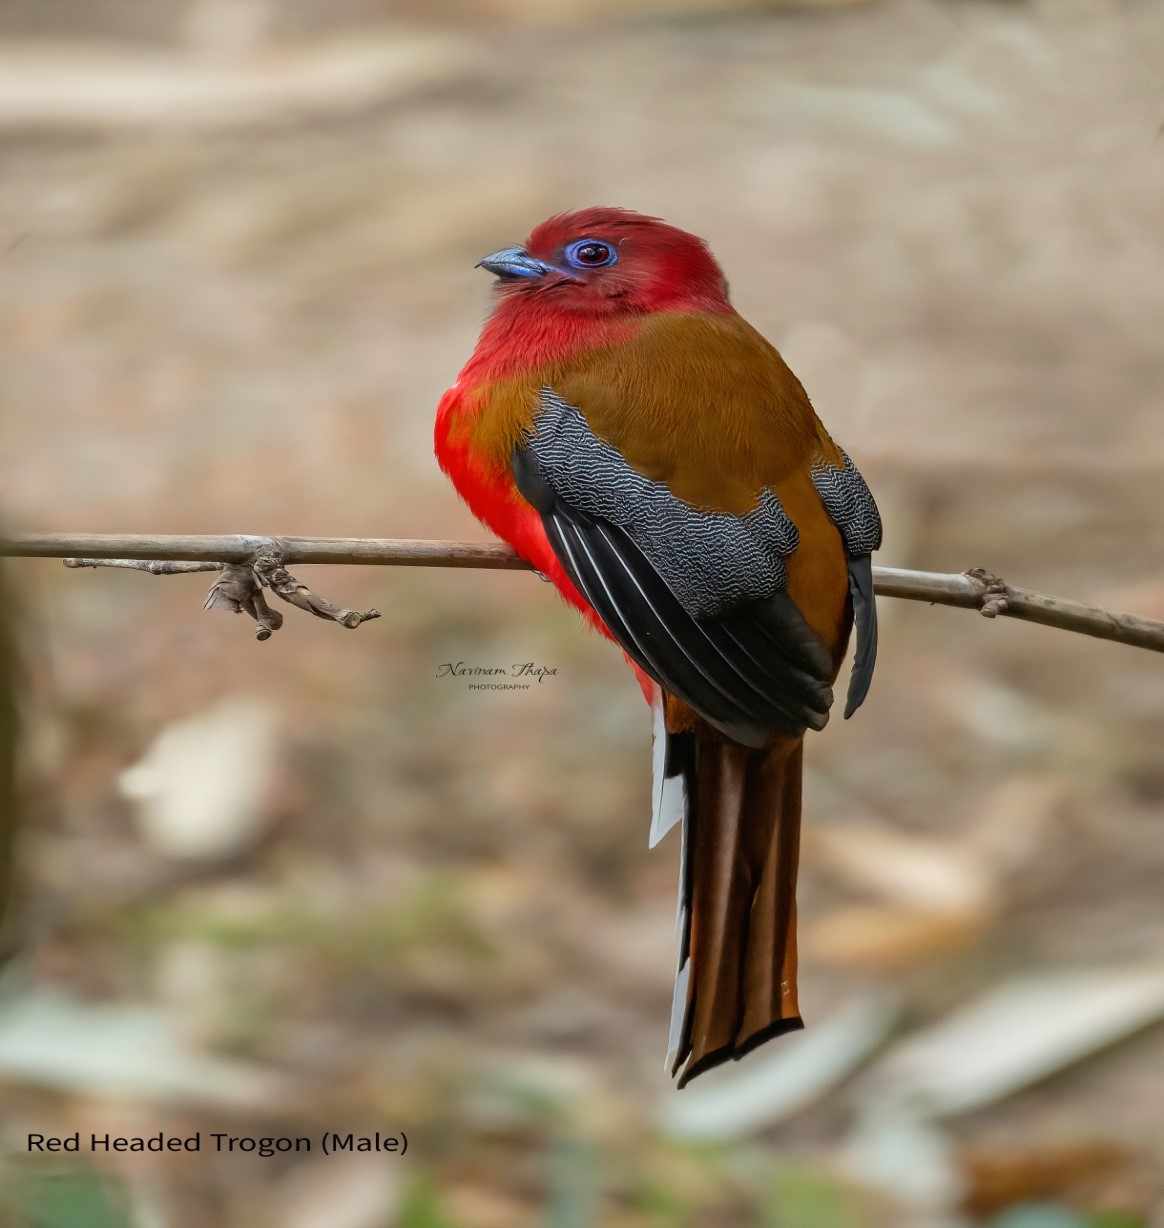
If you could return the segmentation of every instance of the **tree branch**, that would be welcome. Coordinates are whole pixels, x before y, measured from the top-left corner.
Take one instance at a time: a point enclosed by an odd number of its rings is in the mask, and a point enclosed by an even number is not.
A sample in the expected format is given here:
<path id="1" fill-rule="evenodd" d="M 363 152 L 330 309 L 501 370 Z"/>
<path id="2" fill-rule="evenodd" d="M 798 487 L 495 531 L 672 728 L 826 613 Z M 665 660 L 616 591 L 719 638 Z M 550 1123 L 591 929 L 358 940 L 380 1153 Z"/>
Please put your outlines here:
<path id="1" fill-rule="evenodd" d="M 63 558 L 67 566 L 121 566 L 162 574 L 221 569 L 234 564 L 233 576 L 254 574 L 260 604 L 264 585 L 290 602 L 348 627 L 378 615 L 344 610 L 323 600 L 286 573 L 286 565 L 310 563 L 528 569 L 528 565 L 504 544 L 431 540 L 233 536 L 16 534 L 0 540 L 0 556 Z M 874 584 L 878 595 L 974 609 L 987 617 L 1006 616 L 1164 653 L 1164 623 L 1133 615 L 1114 613 L 1074 601 L 1032 592 L 1008 585 L 982 569 L 953 574 L 875 567 Z M 255 613 L 260 639 L 269 635 L 278 616 L 262 620 L 263 603 Z M 244 608 L 248 594 L 242 594 L 231 608 Z"/>
<path id="2" fill-rule="evenodd" d="M 246 535 L 134 535 L 18 534 L 0 540 L 0 555 L 66 558 L 80 556 L 95 559 L 216 561 L 224 563 L 249 561 L 260 550 L 278 542 L 286 565 L 309 563 L 529 569 L 505 544 L 405 539 L 271 537 Z"/>

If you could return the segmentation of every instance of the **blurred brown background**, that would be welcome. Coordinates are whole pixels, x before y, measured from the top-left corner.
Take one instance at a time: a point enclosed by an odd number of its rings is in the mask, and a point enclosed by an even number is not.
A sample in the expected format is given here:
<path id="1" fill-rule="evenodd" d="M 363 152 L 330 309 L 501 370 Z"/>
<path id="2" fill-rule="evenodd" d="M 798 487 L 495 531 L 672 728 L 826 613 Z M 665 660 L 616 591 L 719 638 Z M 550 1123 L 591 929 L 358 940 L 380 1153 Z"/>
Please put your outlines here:
<path id="1" fill-rule="evenodd" d="M 628 670 L 529 574 L 308 567 L 303 578 L 345 604 L 379 606 L 385 617 L 353 633 L 293 613 L 278 637 L 257 646 L 243 620 L 199 613 L 206 581 L 18 562 L 7 569 L 28 606 L 29 673 L 17 955 L 0 979 L 1 1223 L 19 1228 L 736 1228 L 989 1224 L 1011 1228 L 1126 1228 L 1164 1222 L 1164 664 L 1148 653 L 964 612 L 884 601 L 880 672 L 866 708 L 811 740 L 802 893 L 802 1000 L 810 1028 L 677 1095 L 661 1069 L 673 967 L 674 842 L 648 854 L 649 720 Z M 431 459 L 432 407 L 473 346 L 489 290 L 472 262 L 554 211 L 601 202 L 652 211 L 707 238 L 726 267 L 738 308 L 776 342 L 877 492 L 889 531 L 882 562 L 947 571 L 981 564 L 1021 585 L 1164 618 L 1164 5 L 1147 0 L 782 5 L 711 0 L 342 0 L 9 0 L 0 7 L 0 509 L 26 530 L 482 537 Z M 28 1132 L 204 1133 L 200 1155 L 28 1155 Z M 558 671 L 525 691 L 474 691 L 437 670 L 453 661 L 488 667 L 531 661 Z M 407 1155 L 320 1155 L 323 1130 L 407 1132 Z M 208 1132 L 313 1138 L 312 1155 L 213 1154 Z"/>

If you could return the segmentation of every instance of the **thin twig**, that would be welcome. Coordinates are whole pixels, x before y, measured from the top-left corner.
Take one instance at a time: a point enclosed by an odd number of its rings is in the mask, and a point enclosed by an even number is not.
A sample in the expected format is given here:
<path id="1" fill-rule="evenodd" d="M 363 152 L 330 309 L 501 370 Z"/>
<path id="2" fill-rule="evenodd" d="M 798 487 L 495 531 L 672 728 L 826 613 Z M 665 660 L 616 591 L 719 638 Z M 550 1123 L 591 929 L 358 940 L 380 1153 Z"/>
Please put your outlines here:
<path id="1" fill-rule="evenodd" d="M 0 540 L 0 555 L 63 558 L 71 565 L 129 565 L 149 561 L 189 561 L 210 564 L 250 564 L 252 568 L 263 551 L 274 551 L 283 565 L 306 563 L 528 569 L 528 565 L 504 544 L 431 540 L 224 536 L 22 534 Z M 989 617 L 1002 615 L 1164 653 L 1164 623 L 1133 615 L 1114 613 L 1071 600 L 1014 588 L 979 568 L 960 574 L 925 572 L 879 567 L 874 568 L 875 591 L 880 595 L 974 609 Z M 354 613 L 330 607 L 342 616 Z"/>
<path id="2" fill-rule="evenodd" d="M 156 575 L 186 574 L 223 570 L 224 563 L 218 562 L 208 562 L 164 560 L 128 559 L 122 558 L 114 559 L 68 557 L 63 560 L 66 567 L 80 569 L 84 568 L 111 567 L 139 570 Z"/>

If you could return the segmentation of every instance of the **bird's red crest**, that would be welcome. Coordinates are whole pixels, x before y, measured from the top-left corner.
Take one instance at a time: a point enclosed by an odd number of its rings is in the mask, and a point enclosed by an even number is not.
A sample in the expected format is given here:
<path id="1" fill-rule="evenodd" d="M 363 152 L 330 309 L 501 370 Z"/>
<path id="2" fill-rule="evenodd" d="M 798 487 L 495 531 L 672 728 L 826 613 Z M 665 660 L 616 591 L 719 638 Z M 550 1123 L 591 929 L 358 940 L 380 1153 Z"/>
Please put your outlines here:
<path id="1" fill-rule="evenodd" d="M 607 267 L 572 269 L 578 281 L 553 296 L 569 300 L 570 306 L 583 310 L 589 305 L 600 314 L 623 311 L 637 313 L 666 310 L 730 311 L 725 276 L 705 243 L 696 236 L 645 214 L 613 207 L 594 207 L 554 216 L 534 228 L 525 245 L 530 254 L 550 264 L 565 268 L 569 254 L 588 239 L 609 246 L 616 255 Z"/>
<path id="2" fill-rule="evenodd" d="M 625 341 L 649 314 L 665 312 L 687 312 L 732 316 L 725 277 L 706 244 L 698 237 L 649 216 L 620 208 L 595 207 L 552 217 L 534 228 L 523 247 L 506 247 L 479 262 L 498 275 L 499 300 L 474 353 L 459 377 L 462 390 L 586 350 Z"/>

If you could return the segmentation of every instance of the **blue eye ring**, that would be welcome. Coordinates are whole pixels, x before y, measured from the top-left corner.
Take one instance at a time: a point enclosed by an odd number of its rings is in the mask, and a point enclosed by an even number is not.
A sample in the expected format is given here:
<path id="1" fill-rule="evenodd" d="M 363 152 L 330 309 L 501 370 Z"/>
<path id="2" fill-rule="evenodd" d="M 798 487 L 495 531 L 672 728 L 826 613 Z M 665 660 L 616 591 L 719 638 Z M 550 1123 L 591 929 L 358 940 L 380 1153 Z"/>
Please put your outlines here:
<path id="1" fill-rule="evenodd" d="M 611 244 L 595 239 L 583 238 L 568 245 L 565 249 L 564 255 L 567 262 L 573 267 L 582 269 L 607 267 L 617 262 L 617 252 Z"/>

